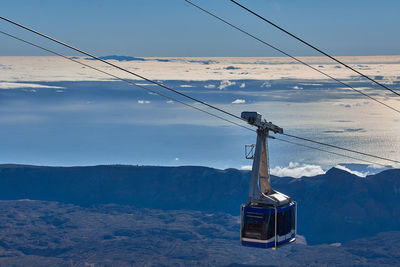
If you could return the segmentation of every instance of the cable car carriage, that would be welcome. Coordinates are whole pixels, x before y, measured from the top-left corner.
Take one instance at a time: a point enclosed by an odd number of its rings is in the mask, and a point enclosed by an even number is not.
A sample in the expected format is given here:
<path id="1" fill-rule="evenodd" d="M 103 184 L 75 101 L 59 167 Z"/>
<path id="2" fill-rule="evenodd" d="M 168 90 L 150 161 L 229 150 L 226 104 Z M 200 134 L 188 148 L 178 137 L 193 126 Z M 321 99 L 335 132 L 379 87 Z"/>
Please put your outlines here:
<path id="1" fill-rule="evenodd" d="M 254 145 L 250 145 L 254 154 L 250 155 L 246 152 L 246 158 L 253 160 L 247 204 L 241 205 L 241 226 L 240 237 L 241 245 L 250 247 L 269 248 L 275 249 L 280 246 L 294 242 L 296 239 L 296 234 L 297 222 L 296 218 L 297 212 L 297 203 L 291 200 L 291 198 L 283 194 L 272 189 L 270 182 L 268 160 L 267 140 L 270 131 L 277 133 L 283 133 L 283 129 L 275 125 L 262 119 L 260 114 L 256 112 L 242 112 L 241 117 L 246 120 L 252 125 L 257 127 L 257 140 L 254 152 Z"/>

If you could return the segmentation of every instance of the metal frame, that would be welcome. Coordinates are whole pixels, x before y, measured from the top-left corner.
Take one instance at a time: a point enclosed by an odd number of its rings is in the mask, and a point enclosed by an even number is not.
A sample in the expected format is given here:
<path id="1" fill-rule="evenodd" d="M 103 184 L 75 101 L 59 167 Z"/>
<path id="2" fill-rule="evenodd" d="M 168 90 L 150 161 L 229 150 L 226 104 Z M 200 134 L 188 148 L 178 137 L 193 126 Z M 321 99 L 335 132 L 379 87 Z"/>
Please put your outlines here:
<path id="1" fill-rule="evenodd" d="M 244 205 L 242 204 L 240 208 L 240 217 L 241 221 L 240 230 L 240 241 L 242 244 L 242 238 L 243 222 L 243 209 Z"/>
<path id="2" fill-rule="evenodd" d="M 253 159 L 252 169 L 249 186 L 249 190 L 247 204 L 241 206 L 241 220 L 240 241 L 257 243 L 272 243 L 270 248 L 275 249 L 279 247 L 293 242 L 296 240 L 297 230 L 297 203 L 293 201 L 287 196 L 272 189 L 270 182 L 268 151 L 267 141 L 269 136 L 269 131 L 276 133 L 283 133 L 283 129 L 265 120 L 262 120 L 261 114 L 254 112 L 242 112 L 241 117 L 247 120 L 249 124 L 257 127 L 257 138 L 256 145 L 246 145 L 245 154 L 247 158 Z M 254 206 L 269 207 L 274 209 L 275 217 L 275 231 L 274 235 L 269 242 L 267 240 L 259 242 L 261 240 L 253 240 L 250 238 L 242 238 L 244 224 L 243 209 L 247 205 Z M 291 203 L 295 204 L 294 205 L 295 218 L 294 237 L 291 229 L 289 239 L 286 239 L 286 233 L 280 244 L 278 232 L 278 208 Z M 255 148 L 254 154 L 250 158 L 247 149 L 248 147 Z"/>
<path id="3" fill-rule="evenodd" d="M 295 234 L 294 232 L 296 238 L 297 234 L 297 203 L 298 202 L 294 201 L 295 205 Z"/>
<path id="4" fill-rule="evenodd" d="M 275 206 L 275 247 L 272 249 L 276 249 L 277 247 L 277 241 L 278 243 L 277 237 L 278 239 L 277 230 L 277 217 L 278 211 L 277 213 L 277 209 Z"/>
<path id="5" fill-rule="evenodd" d="M 290 197 L 273 190 L 270 184 L 268 153 L 267 139 L 269 136 L 269 131 L 276 133 L 283 133 L 283 129 L 265 120 L 262 120 L 261 113 L 244 111 L 241 115 L 242 118 L 247 120 L 249 124 L 257 127 L 257 139 L 253 159 L 252 170 L 250 180 L 249 190 L 247 203 L 263 204 L 265 205 L 278 206 L 290 202 Z"/>
<path id="6" fill-rule="evenodd" d="M 255 145 L 256 144 L 246 144 L 245 147 L 245 155 L 246 159 L 254 159 L 255 149 L 254 151 Z"/>

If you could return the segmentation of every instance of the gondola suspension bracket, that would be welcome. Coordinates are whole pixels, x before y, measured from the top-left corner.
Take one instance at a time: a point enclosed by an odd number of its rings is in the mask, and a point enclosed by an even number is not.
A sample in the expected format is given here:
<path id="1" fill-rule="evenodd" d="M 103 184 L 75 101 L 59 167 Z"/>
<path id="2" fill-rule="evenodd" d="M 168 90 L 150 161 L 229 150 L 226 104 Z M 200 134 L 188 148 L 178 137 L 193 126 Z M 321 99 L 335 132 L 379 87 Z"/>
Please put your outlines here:
<path id="1" fill-rule="evenodd" d="M 270 184 L 268 153 L 267 139 L 270 131 L 281 134 L 283 133 L 283 129 L 266 120 L 262 120 L 262 116 L 257 112 L 252 112 L 246 111 L 241 113 L 241 118 L 247 121 L 249 124 L 257 127 L 257 141 L 255 147 L 254 154 L 251 158 L 253 159 L 252 171 L 251 173 L 247 203 L 241 207 L 241 245 L 248 246 L 266 248 L 276 248 L 279 246 L 290 243 L 295 241 L 296 233 L 296 222 L 297 204 L 289 197 L 273 189 Z"/>

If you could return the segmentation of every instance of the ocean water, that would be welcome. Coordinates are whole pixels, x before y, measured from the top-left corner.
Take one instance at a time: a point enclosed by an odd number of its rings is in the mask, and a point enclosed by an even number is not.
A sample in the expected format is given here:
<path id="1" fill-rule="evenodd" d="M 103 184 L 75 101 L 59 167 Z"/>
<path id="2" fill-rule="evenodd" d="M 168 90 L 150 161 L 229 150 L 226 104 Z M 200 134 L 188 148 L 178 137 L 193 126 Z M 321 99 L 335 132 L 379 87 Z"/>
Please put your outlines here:
<path id="1" fill-rule="evenodd" d="M 244 156 L 244 145 L 254 143 L 257 137 L 255 133 L 128 84 L 118 81 L 71 81 L 41 82 L 19 81 L 27 84 L 0 91 L 0 117 L 1 163 L 19 163 L 62 166 L 104 164 L 173 165 L 200 165 L 218 168 L 239 168 L 252 164 Z M 166 85 L 237 115 L 246 110 L 260 112 L 266 119 L 283 128 L 286 133 L 398 160 L 400 159 L 400 116 L 355 92 L 325 80 L 282 79 L 278 80 L 252 80 L 160 81 Z M 363 163 L 359 161 L 274 140 L 269 141 L 271 167 L 288 166 L 291 162 L 300 165 L 317 165 L 324 169 L 343 163 Z M 348 80 L 352 85 L 395 107 L 400 107 L 400 102 L 368 83 L 358 80 Z M 149 89 L 160 92 L 244 125 L 242 121 L 227 116 L 142 81 L 134 81 Z M 321 148 L 386 165 L 391 163 L 311 144 L 281 136 L 284 139 Z M 391 88 L 399 88 L 400 84 L 394 81 Z"/>

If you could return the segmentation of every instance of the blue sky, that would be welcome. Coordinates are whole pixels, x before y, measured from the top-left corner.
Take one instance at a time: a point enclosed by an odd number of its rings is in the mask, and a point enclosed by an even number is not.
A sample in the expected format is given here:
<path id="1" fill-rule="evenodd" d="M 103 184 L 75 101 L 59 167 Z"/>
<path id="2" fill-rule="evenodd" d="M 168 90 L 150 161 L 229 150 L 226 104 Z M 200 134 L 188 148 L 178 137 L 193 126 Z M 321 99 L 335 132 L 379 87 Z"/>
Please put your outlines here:
<path id="1" fill-rule="evenodd" d="M 200 165 L 221 168 L 240 168 L 252 164 L 243 158 L 243 145 L 255 142 L 255 135 L 235 126 L 229 126 L 205 115 L 178 105 L 125 84 L 103 80 L 89 71 L 78 65 L 65 65 L 48 57 L 40 58 L 0 58 L 0 106 L 1 146 L 0 163 L 19 163 L 49 165 L 135 164 L 146 165 Z M 169 63 L 150 59 L 143 61 L 119 62 L 166 84 L 238 115 L 244 110 L 259 110 L 266 118 L 281 126 L 289 133 L 386 157 L 398 159 L 399 127 L 397 115 L 331 82 L 298 70 L 301 66 L 294 64 L 267 62 L 263 59 L 254 59 L 242 64 L 236 59 L 219 58 L 219 62 L 212 60 L 206 63 L 182 59 L 171 59 Z M 282 56 L 208 16 L 181 0 L 137 1 L 41 1 L 39 6 L 35 1 L 2 1 L 1 15 L 33 28 L 96 55 L 123 55 L 139 57 L 222 56 L 230 57 Z M 400 37 L 398 33 L 400 1 L 392 1 L 344 1 L 254 1 L 241 2 L 261 14 L 333 55 L 400 55 Z M 204 0 L 195 2 L 293 55 L 310 56 L 317 54 L 238 8 L 227 0 L 210 1 Z M 271 167 L 290 166 L 310 169 L 314 175 L 337 164 L 358 162 L 276 142 L 271 142 Z M 387 63 L 349 57 L 358 69 L 380 79 L 397 91 L 400 85 L 399 60 L 395 56 Z M 347 73 L 343 76 L 339 67 L 319 59 L 312 64 L 370 93 L 391 105 L 398 106 L 399 100 Z M 0 35 L 0 56 L 18 56 L 45 55 L 41 51 Z M 0 21 L 0 29 L 67 55 L 74 53 Z M 223 82 L 230 85 L 221 89 Z M 96 63 L 82 58 L 88 64 Z"/>
<path id="2" fill-rule="evenodd" d="M 3 0 L 1 10 L 1 15 L 32 27 L 57 38 L 99 55 L 115 54 L 137 56 L 276 56 L 276 53 L 210 17 L 181 0 L 86 1 L 39 1 Z M 334 55 L 387 55 L 400 54 L 400 37 L 398 33 L 400 2 L 395 0 L 375 1 L 362 0 L 345 1 L 341 0 L 331 1 L 304 0 L 270 1 L 253 0 L 240 2 L 280 25 Z M 314 52 L 286 36 L 237 7 L 227 0 L 194 0 L 194 2 L 206 8 L 295 55 L 316 55 Z M 10 40 L 5 37 L 0 37 L 1 43 L 0 55 L 43 55 L 43 53 Z M 0 29 L 34 40 L 36 38 L 0 21 Z"/>

